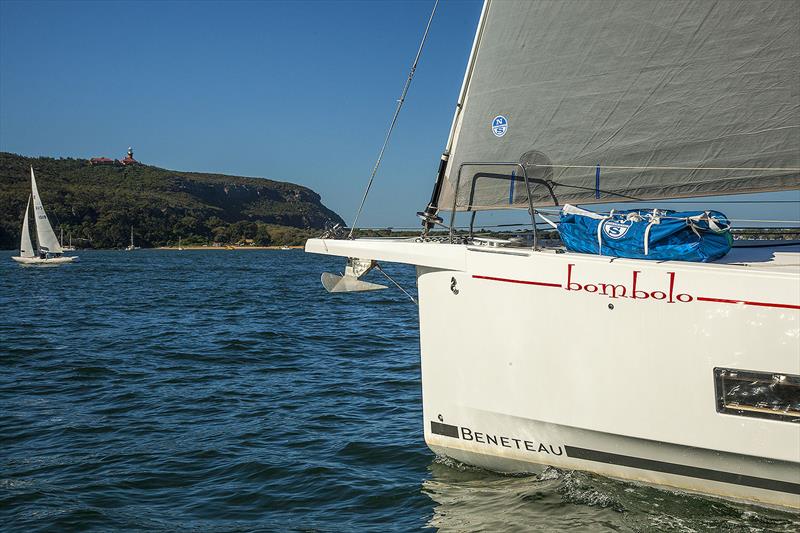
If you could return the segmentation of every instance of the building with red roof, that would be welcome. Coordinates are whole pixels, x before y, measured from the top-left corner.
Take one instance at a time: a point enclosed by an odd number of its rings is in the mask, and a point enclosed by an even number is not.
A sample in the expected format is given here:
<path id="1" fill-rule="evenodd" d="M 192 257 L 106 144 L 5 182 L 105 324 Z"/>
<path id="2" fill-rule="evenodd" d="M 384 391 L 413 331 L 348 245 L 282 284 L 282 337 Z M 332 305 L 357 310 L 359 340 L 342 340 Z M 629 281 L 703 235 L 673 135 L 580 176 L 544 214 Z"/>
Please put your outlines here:
<path id="1" fill-rule="evenodd" d="M 90 159 L 90 164 L 93 165 L 125 165 L 123 166 L 140 164 L 133 156 L 133 151 L 131 147 L 129 147 L 127 154 L 124 158 L 120 160 L 116 160 L 105 157 L 95 157 Z"/>
<path id="2" fill-rule="evenodd" d="M 129 147 L 126 157 L 119 162 L 123 165 L 132 165 L 139 164 L 138 160 L 134 160 L 132 147 Z"/>

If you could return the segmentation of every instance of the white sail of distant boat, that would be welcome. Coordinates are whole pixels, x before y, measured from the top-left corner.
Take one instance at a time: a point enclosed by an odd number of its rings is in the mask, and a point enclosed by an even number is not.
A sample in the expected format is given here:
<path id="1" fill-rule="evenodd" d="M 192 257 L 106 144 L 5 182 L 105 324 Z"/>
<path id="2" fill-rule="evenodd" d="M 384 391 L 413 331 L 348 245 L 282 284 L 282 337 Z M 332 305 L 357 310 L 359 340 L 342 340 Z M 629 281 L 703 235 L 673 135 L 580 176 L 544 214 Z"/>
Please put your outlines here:
<path id="1" fill-rule="evenodd" d="M 29 196 L 25 212 L 25 216 L 23 222 L 20 249 L 20 257 L 27 258 L 31 258 L 35 256 L 33 246 L 30 235 L 29 226 L 29 214 L 31 199 L 31 197 Z"/>
<path id="2" fill-rule="evenodd" d="M 31 165 L 31 191 L 22 228 L 20 255 L 12 257 L 13 260 L 23 264 L 49 264 L 53 265 L 71 262 L 78 258 L 74 256 L 63 256 L 63 250 L 50 224 L 39 195 L 34 173 Z M 34 219 L 36 228 L 38 255 L 33 253 L 33 247 L 30 235 L 28 221 L 30 202 L 31 198 L 33 200 L 34 212 Z"/>
<path id="3" fill-rule="evenodd" d="M 37 238 L 39 249 L 47 252 L 59 254 L 64 252 L 50 224 L 39 194 L 33 169 L 31 166 L 31 180 L 32 194 L 34 209 L 34 215 L 36 226 Z"/>
<path id="4" fill-rule="evenodd" d="M 130 239 L 130 243 L 126 248 L 127 251 L 130 251 L 135 250 L 140 248 L 134 245 L 134 235 L 133 226 L 131 226 Z"/>

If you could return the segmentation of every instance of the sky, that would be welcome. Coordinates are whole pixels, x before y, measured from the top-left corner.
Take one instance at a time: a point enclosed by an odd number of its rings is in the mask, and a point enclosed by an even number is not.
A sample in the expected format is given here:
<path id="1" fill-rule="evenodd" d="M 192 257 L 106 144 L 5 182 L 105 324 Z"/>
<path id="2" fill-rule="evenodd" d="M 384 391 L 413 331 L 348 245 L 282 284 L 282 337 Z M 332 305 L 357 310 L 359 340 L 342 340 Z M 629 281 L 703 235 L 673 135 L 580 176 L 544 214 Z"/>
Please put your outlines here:
<path id="1" fill-rule="evenodd" d="M 122 157 L 130 145 L 141 162 L 169 169 L 262 177 L 302 184 L 320 193 L 323 203 L 351 223 L 376 159 L 431 10 L 433 0 L 374 1 L 146 2 L 45 2 L 0 0 L 0 150 L 34 156 L 89 158 L 95 156 Z M 360 227 L 419 226 L 415 213 L 426 206 L 447 137 L 482 4 L 481 0 L 443 0 L 439 5 L 423 55 L 390 144 L 359 223 Z M 775 204 L 776 217 L 800 219 L 800 204 Z M 749 204 L 730 207 L 738 217 L 760 217 Z M 769 197 L 800 202 L 800 193 L 793 192 Z"/>
<path id="2" fill-rule="evenodd" d="M 169 169 L 262 177 L 302 184 L 320 193 L 325 204 L 350 222 L 357 208 L 388 127 L 432 7 L 433 1 L 295 2 L 21 2 L 1 0 L 0 5 L 0 150 L 32 156 L 75 157 L 122 157 L 130 145 L 139 161 Z M 413 83 L 360 222 L 360 226 L 417 225 L 415 213 L 426 206 L 446 140 L 481 7 L 479 0 L 441 2 Z"/>

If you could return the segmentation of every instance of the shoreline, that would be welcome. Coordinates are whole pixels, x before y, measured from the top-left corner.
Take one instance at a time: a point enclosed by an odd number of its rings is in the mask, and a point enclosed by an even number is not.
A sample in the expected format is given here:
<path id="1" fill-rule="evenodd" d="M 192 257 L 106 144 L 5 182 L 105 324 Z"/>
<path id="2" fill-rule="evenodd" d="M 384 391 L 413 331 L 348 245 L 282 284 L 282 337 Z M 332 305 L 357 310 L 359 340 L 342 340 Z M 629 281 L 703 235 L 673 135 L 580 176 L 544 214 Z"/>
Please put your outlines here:
<path id="1" fill-rule="evenodd" d="M 177 246 L 166 246 L 150 248 L 147 249 L 164 250 L 187 251 L 192 250 L 218 250 L 222 251 L 247 250 L 279 250 L 284 249 L 284 246 L 238 246 L 231 245 L 227 246 L 181 246 L 182 250 L 179 250 Z M 304 246 L 300 245 L 285 246 L 290 249 L 304 249 Z"/>
<path id="2" fill-rule="evenodd" d="M 223 251 L 246 250 L 280 250 L 285 248 L 282 246 L 223 246 L 219 247 L 207 246 L 182 246 L 182 251 L 199 250 L 219 250 Z M 65 255 L 88 251 L 127 251 L 123 248 L 82 248 L 74 250 L 64 250 Z M 136 251 L 145 250 L 173 250 L 178 251 L 178 247 L 163 246 L 161 247 L 153 247 L 137 248 Z M 290 249 L 304 249 L 304 245 L 291 245 L 286 247 Z M 0 249 L 3 252 L 18 252 L 18 248 L 9 248 L 7 249 Z"/>

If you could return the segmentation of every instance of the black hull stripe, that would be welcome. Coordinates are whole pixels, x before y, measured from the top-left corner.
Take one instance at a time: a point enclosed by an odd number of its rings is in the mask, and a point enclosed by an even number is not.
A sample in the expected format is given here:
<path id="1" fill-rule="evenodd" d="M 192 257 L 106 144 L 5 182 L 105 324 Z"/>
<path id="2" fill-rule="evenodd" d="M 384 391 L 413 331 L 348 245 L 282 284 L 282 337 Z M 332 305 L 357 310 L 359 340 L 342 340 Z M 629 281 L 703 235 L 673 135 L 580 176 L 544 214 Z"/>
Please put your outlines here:
<path id="1" fill-rule="evenodd" d="M 565 446 L 566 453 L 569 457 L 591 461 L 671 474 L 770 490 L 793 494 L 800 494 L 800 484 L 708 469 L 665 462 L 569 446 Z"/>
<path id="2" fill-rule="evenodd" d="M 431 429 L 432 433 L 436 434 L 455 438 L 459 438 L 459 430 L 458 426 L 449 425 L 433 421 L 431 421 Z"/>
<path id="3" fill-rule="evenodd" d="M 796 483 L 757 477 L 678 464 L 635 457 L 564 445 L 565 450 L 568 457 L 590 461 L 670 474 L 769 490 L 786 493 L 800 495 L 800 483 Z M 435 434 L 459 439 L 459 427 L 452 425 L 431 421 L 431 432 Z"/>

